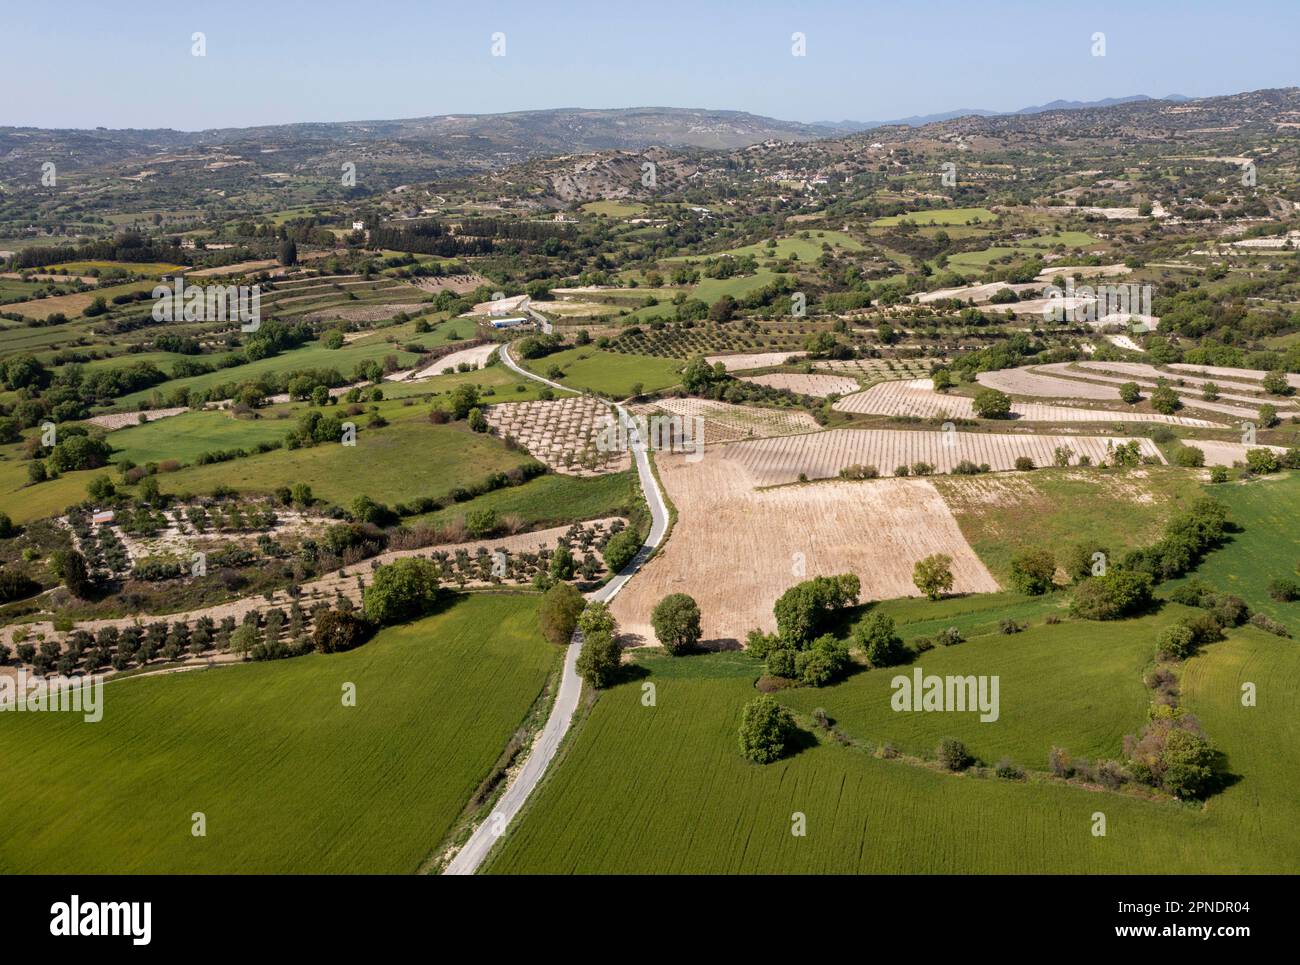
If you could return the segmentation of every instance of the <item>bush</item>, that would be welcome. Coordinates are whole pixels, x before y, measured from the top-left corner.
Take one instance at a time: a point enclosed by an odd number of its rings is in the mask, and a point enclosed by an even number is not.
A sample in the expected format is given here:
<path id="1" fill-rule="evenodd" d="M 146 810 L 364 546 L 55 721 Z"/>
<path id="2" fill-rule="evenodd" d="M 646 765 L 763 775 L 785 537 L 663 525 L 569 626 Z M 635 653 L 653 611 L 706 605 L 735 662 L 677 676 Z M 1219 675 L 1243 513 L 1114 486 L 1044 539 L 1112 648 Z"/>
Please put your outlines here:
<path id="1" fill-rule="evenodd" d="M 1034 470 L 1036 466 L 1032 458 L 1027 456 L 1020 456 L 1015 459 L 1014 468 L 1019 471 L 1029 471 Z"/>
<path id="2" fill-rule="evenodd" d="M 856 575 L 851 573 L 828 577 L 818 577 L 795 585 L 783 593 L 773 606 L 780 637 L 784 643 L 801 650 L 816 634 L 820 633 L 825 623 L 834 612 L 857 603 L 860 590 L 860 581 Z"/>
<path id="3" fill-rule="evenodd" d="M 1000 419 L 1008 417 L 1011 411 L 1011 400 L 1008 395 L 998 390 L 986 387 L 978 390 L 975 394 L 973 400 L 973 407 L 977 417 L 989 419 Z"/>
<path id="4" fill-rule="evenodd" d="M 941 766 L 950 771 L 962 771 L 971 765 L 972 759 L 962 742 L 952 737 L 946 737 L 941 739 L 936 749 L 936 756 Z"/>
<path id="5" fill-rule="evenodd" d="M 1121 400 L 1128 404 L 1133 405 L 1137 403 L 1141 400 L 1140 388 L 1138 384 L 1134 382 L 1128 382 L 1121 385 L 1119 389 L 1119 393 Z"/>
<path id="6" fill-rule="evenodd" d="M 795 657 L 795 677 L 806 686 L 821 687 L 840 679 L 845 673 L 851 662 L 847 645 L 837 640 L 834 636 L 828 634 L 817 638 L 807 650 L 799 652 Z"/>
<path id="7" fill-rule="evenodd" d="M 698 644 L 701 636 L 701 617 L 697 603 L 690 595 L 675 592 L 661 599 L 652 612 L 651 623 L 660 642 L 670 654 L 676 656 L 693 650 Z"/>
<path id="8" fill-rule="evenodd" d="M 1176 624 L 1164 629 L 1157 637 L 1157 651 L 1160 657 L 1167 659 L 1183 659 L 1192 653 L 1195 647 L 1195 636 L 1190 627 L 1182 624 Z"/>
<path id="9" fill-rule="evenodd" d="M 1174 390 L 1168 386 L 1162 385 L 1153 390 L 1150 397 L 1152 407 L 1156 412 L 1166 415 L 1172 415 L 1182 407 L 1182 403 Z"/>
<path id="10" fill-rule="evenodd" d="M 995 776 L 1001 779 L 1008 780 L 1023 780 L 1025 776 L 1023 769 L 1007 758 L 1003 758 L 997 762 L 994 769 Z"/>
<path id="11" fill-rule="evenodd" d="M 918 589 L 932 600 L 937 600 L 945 593 L 951 590 L 955 582 L 951 569 L 952 557 L 946 554 L 938 553 L 929 556 L 917 562 L 914 567 L 913 580 Z"/>
<path id="12" fill-rule="evenodd" d="M 542 599 L 539 609 L 539 620 L 543 634 L 547 640 L 559 647 L 569 644 L 580 615 L 586 606 L 586 601 L 578 590 L 568 583 L 557 583 L 547 590 Z"/>
<path id="13" fill-rule="evenodd" d="M 638 533 L 630 528 L 624 528 L 610 538 L 606 543 L 603 553 L 604 561 L 611 574 L 617 574 L 630 563 L 642 545 L 642 541 Z"/>
<path id="14" fill-rule="evenodd" d="M 739 731 L 739 743 L 742 755 L 749 761 L 760 764 L 771 763 L 781 758 L 796 730 L 793 718 L 789 711 L 768 695 L 761 695 L 754 698 L 745 706 Z"/>
<path id="15" fill-rule="evenodd" d="M 1288 629 L 1282 624 L 1272 619 L 1261 613 L 1254 613 L 1248 621 L 1251 625 L 1281 637 L 1291 637 Z"/>
<path id="16" fill-rule="evenodd" d="M 343 652 L 354 648 L 365 642 L 373 631 L 373 626 L 350 611 L 331 610 L 318 614 L 315 619 L 312 638 L 313 647 L 319 652 L 325 653 Z"/>
<path id="17" fill-rule="evenodd" d="M 422 615 L 436 599 L 438 588 L 437 566 L 427 560 L 410 556 L 379 567 L 374 571 L 371 585 L 363 592 L 363 607 L 366 617 L 377 625 L 397 623 Z"/>
<path id="18" fill-rule="evenodd" d="M 1140 611 L 1150 604 L 1152 593 L 1152 579 L 1148 574 L 1111 568 L 1103 575 L 1089 578 L 1078 584 L 1070 604 L 1070 615 L 1086 619 L 1099 620 L 1117 619 Z"/>
<path id="19" fill-rule="evenodd" d="M 1210 483 L 1227 483 L 1229 474 L 1227 468 L 1222 466 L 1215 466 L 1210 468 Z"/>
<path id="20" fill-rule="evenodd" d="M 1281 467 L 1278 457 L 1271 449 L 1261 448 L 1254 448 L 1246 451 L 1246 464 L 1249 471 L 1258 475 L 1265 475 L 1277 472 Z"/>
<path id="21" fill-rule="evenodd" d="M 1054 555 L 1045 549 L 1026 552 L 1013 557 L 1010 564 L 1011 581 L 1017 590 L 1028 595 L 1040 595 L 1055 588 L 1054 578 L 1056 566 Z"/>
<path id="22" fill-rule="evenodd" d="M 1205 454 L 1202 449 L 1189 445 L 1180 445 L 1174 450 L 1173 455 L 1174 464 L 1181 467 L 1190 468 L 1199 468 L 1204 466 L 1205 460 Z"/>
<path id="23" fill-rule="evenodd" d="M 872 667 L 884 667 L 900 663 L 906 655 L 906 650 L 901 639 L 896 632 L 894 619 L 886 614 L 873 611 L 867 615 L 866 619 L 854 629 L 852 638 L 853 644 L 861 650 Z"/>
<path id="24" fill-rule="evenodd" d="M 964 642 L 965 638 L 957 627 L 951 626 L 942 630 L 936 634 L 935 641 L 940 645 L 947 647 L 954 646 Z"/>

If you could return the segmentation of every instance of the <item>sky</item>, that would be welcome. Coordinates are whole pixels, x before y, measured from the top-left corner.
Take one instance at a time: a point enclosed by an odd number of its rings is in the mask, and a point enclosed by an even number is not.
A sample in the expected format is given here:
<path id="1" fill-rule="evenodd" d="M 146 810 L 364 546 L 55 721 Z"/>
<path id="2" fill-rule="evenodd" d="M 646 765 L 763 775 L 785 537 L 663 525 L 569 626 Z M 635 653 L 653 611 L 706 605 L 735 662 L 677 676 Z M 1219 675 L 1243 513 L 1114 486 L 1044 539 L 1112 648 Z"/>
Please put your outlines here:
<path id="1" fill-rule="evenodd" d="M 1056 99 L 1088 100 L 1137 94 L 1206 96 L 1300 83 L 1294 42 L 1300 34 L 1300 1 L 1262 0 L 1232 4 L 1194 0 L 993 0 L 882 2 L 871 0 L 602 0 L 456 0 L 260 0 L 138 0 L 110 5 L 101 0 L 62 0 L 57 5 L 8 3 L 0 23 L 6 96 L 0 104 L 0 126 L 206 129 L 311 121 L 367 120 L 569 107 L 667 106 L 741 110 L 788 120 L 881 120 L 967 108 L 1011 110 Z M 1105 56 L 1094 56 L 1095 34 L 1104 34 Z M 194 56 L 195 33 L 203 33 L 205 56 Z M 504 56 L 493 56 L 494 35 L 503 35 Z M 795 33 L 803 34 L 804 55 L 794 56 Z"/>

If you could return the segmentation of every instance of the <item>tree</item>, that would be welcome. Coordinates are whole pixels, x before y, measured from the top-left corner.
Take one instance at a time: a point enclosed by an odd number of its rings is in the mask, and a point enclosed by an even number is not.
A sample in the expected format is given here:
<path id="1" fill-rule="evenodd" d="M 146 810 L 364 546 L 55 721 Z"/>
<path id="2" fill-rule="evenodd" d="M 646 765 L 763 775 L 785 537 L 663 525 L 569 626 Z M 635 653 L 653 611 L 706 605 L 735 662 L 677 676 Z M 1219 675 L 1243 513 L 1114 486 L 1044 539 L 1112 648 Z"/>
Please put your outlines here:
<path id="1" fill-rule="evenodd" d="M 437 567 L 428 560 L 412 557 L 397 560 L 376 569 L 370 586 L 366 587 L 363 596 L 363 609 L 367 618 L 377 625 L 391 624 L 414 618 L 425 612 L 436 597 L 438 590 Z"/>
<path id="2" fill-rule="evenodd" d="M 874 611 L 853 631 L 853 642 L 864 654 L 872 667 L 882 667 L 894 665 L 901 662 L 907 653 L 901 639 L 896 632 L 894 619 L 886 614 Z"/>
<path id="3" fill-rule="evenodd" d="M 1282 396 L 1291 394 L 1295 391 L 1291 387 L 1284 371 L 1269 371 L 1262 380 L 1262 388 L 1269 394 Z"/>
<path id="4" fill-rule="evenodd" d="M 605 603 L 590 603 L 583 611 L 578 620 L 578 627 L 583 637 L 583 643 L 576 665 L 577 673 L 593 688 L 602 689 L 611 685 L 617 678 L 620 665 L 621 649 L 616 641 L 617 625 Z"/>
<path id="5" fill-rule="evenodd" d="M 312 638 L 313 646 L 318 652 L 325 653 L 343 652 L 354 648 L 365 642 L 373 630 L 372 625 L 358 617 L 353 612 L 328 609 L 315 616 Z"/>
<path id="6" fill-rule="evenodd" d="M 951 569 L 952 557 L 947 554 L 937 553 L 926 557 L 915 564 L 913 574 L 914 585 L 931 600 L 937 600 L 945 593 L 951 590 L 954 584 L 954 579 Z"/>
<path id="7" fill-rule="evenodd" d="M 986 387 L 978 390 L 975 395 L 973 401 L 974 412 L 981 418 L 994 419 L 1008 418 L 1011 411 L 1011 400 L 1008 395 L 998 390 Z"/>
<path id="8" fill-rule="evenodd" d="M 860 582 L 856 574 L 848 573 L 832 577 L 816 577 L 789 588 L 774 604 L 774 613 L 782 642 L 789 647 L 801 650 L 820 632 L 829 616 L 840 608 L 856 605 L 860 591 Z"/>
<path id="9" fill-rule="evenodd" d="M 739 741 L 741 752 L 746 759 L 754 763 L 765 764 L 778 760 L 785 752 L 788 743 L 796 731 L 795 724 L 791 712 L 766 695 L 758 695 L 744 707 L 739 733 Z"/>
<path id="10" fill-rule="evenodd" d="M 963 770 L 971 764 L 972 760 L 964 744 L 955 738 L 946 737 L 941 739 L 936 749 L 936 755 L 941 765 L 948 770 L 955 771 Z"/>
<path id="11" fill-rule="evenodd" d="M 941 368 L 934 371 L 932 375 L 932 383 L 935 390 L 940 392 L 944 392 L 951 388 L 956 384 L 949 370 L 945 368 Z"/>
<path id="12" fill-rule="evenodd" d="M 574 574 L 576 566 L 572 553 L 567 546 L 560 544 L 552 554 L 549 569 L 549 575 L 556 580 L 569 580 Z"/>
<path id="13" fill-rule="evenodd" d="M 16 535 L 18 531 L 11 518 L 7 513 L 0 512 L 0 539 L 9 539 Z"/>
<path id="14" fill-rule="evenodd" d="M 467 415 L 467 423 L 470 429 L 477 433 L 486 433 L 489 428 L 489 424 L 481 409 L 476 407 L 470 409 Z"/>
<path id="15" fill-rule="evenodd" d="M 1117 619 L 1139 611 L 1149 605 L 1152 597 L 1152 577 L 1146 573 L 1114 568 L 1110 568 L 1104 574 L 1083 580 L 1076 587 L 1070 605 L 1070 614 L 1086 619 L 1101 620 Z"/>
<path id="16" fill-rule="evenodd" d="M 67 587 L 72 594 L 79 598 L 85 598 L 91 587 L 88 568 L 84 557 L 77 550 L 56 550 L 51 554 L 50 561 L 51 570 Z"/>
<path id="17" fill-rule="evenodd" d="M 471 410 L 477 407 L 479 402 L 479 390 L 477 385 L 473 383 L 465 383 L 456 387 L 451 393 L 449 401 L 452 417 L 457 420 L 467 418 Z"/>
<path id="18" fill-rule="evenodd" d="M 278 257 L 279 263 L 283 266 L 290 266 L 298 264 L 298 256 L 296 244 L 291 238 L 286 238 L 280 243 L 278 251 Z"/>
<path id="19" fill-rule="evenodd" d="M 1270 474 L 1279 471 L 1280 463 L 1276 454 L 1271 449 L 1261 448 L 1253 448 L 1246 451 L 1246 460 L 1247 468 L 1253 473 L 1260 475 Z"/>
<path id="20" fill-rule="evenodd" d="M 1010 564 L 1011 579 L 1017 590 L 1028 595 L 1040 595 L 1054 588 L 1054 577 L 1056 566 L 1055 558 L 1051 552 L 1044 550 L 1031 550 L 1013 557 Z"/>
<path id="21" fill-rule="evenodd" d="M 652 612 L 651 623 L 660 642 L 671 655 L 679 655 L 696 648 L 701 636 L 701 617 L 697 603 L 690 595 L 675 592 L 661 599 Z"/>
<path id="22" fill-rule="evenodd" d="M 624 528 L 608 539 L 603 551 L 603 557 L 606 565 L 612 574 L 617 574 L 630 563 L 642 545 L 642 541 L 638 533 L 630 528 Z"/>
<path id="23" fill-rule="evenodd" d="M 1150 399 L 1152 407 L 1156 412 L 1166 415 L 1172 415 L 1182 407 L 1182 403 L 1175 391 L 1167 385 L 1159 385 L 1151 392 Z"/>
<path id="24" fill-rule="evenodd" d="M 1132 405 L 1137 404 L 1141 399 L 1140 386 L 1134 382 L 1127 382 L 1120 386 L 1119 393 L 1121 400 L 1126 403 Z"/>
<path id="25" fill-rule="evenodd" d="M 543 595 L 538 614 L 542 631 L 547 640 L 558 646 L 567 645 L 570 641 L 586 603 L 580 592 L 570 584 L 561 582 L 555 584 Z"/>
<path id="26" fill-rule="evenodd" d="M 842 676 L 849 665 L 850 659 L 848 648 L 831 634 L 824 634 L 813 641 L 809 648 L 794 654 L 793 669 L 795 677 L 802 683 L 808 686 L 819 687 L 827 685 Z"/>

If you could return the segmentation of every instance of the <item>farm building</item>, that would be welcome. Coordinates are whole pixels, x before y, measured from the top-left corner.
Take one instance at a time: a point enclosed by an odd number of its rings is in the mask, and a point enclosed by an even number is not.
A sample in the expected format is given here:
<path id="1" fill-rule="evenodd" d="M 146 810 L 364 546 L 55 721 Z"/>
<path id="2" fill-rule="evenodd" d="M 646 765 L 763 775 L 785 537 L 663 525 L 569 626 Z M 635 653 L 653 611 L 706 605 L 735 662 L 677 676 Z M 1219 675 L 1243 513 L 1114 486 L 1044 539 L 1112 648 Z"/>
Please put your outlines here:
<path id="1" fill-rule="evenodd" d="M 510 317 L 512 318 L 492 319 L 490 323 L 491 327 L 495 329 L 505 329 L 514 328 L 531 321 L 524 317 Z"/>

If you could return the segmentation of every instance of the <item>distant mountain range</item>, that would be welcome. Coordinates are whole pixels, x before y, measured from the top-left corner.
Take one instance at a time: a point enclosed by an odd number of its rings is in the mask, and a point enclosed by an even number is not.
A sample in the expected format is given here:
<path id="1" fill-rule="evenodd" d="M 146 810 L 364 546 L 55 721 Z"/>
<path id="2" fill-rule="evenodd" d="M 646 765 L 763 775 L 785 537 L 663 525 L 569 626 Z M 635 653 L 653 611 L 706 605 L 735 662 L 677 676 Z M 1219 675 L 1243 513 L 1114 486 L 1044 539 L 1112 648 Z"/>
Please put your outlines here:
<path id="1" fill-rule="evenodd" d="M 1058 99 L 1041 105 L 1033 105 L 1014 111 L 995 111 L 979 108 L 967 108 L 926 115 L 917 115 L 885 121 L 815 121 L 811 126 L 832 129 L 839 133 L 849 133 L 887 126 L 922 126 L 968 116 L 1008 116 L 1041 113 L 1049 111 L 1097 108 L 1147 101 L 1160 100 L 1174 102 L 1183 102 L 1193 99 L 1184 95 L 1172 94 L 1162 98 L 1153 98 L 1147 95 L 1136 95 L 1092 101 L 1082 101 Z"/>

